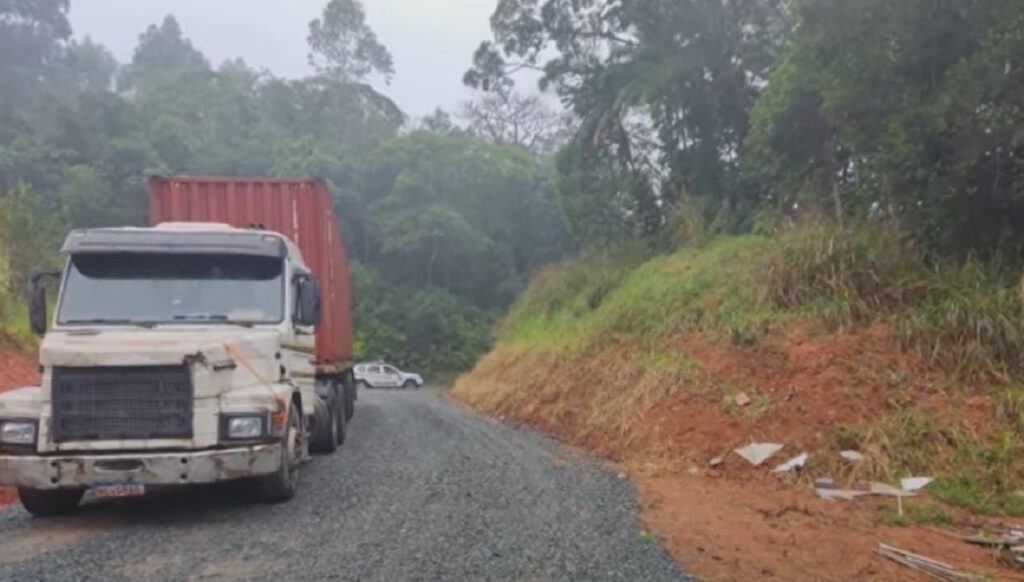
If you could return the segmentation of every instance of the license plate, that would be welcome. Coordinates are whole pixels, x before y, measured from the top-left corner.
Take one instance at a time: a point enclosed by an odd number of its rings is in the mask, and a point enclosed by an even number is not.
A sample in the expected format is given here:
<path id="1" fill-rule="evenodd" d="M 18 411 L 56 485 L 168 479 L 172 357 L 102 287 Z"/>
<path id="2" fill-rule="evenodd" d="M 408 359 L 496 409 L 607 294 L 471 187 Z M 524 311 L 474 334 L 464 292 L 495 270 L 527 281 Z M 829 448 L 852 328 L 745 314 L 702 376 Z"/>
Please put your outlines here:
<path id="1" fill-rule="evenodd" d="M 119 484 L 110 484 L 93 486 L 91 490 L 94 496 L 101 499 L 108 498 L 120 498 L 141 496 L 145 494 L 145 488 L 144 484 L 124 483 Z"/>

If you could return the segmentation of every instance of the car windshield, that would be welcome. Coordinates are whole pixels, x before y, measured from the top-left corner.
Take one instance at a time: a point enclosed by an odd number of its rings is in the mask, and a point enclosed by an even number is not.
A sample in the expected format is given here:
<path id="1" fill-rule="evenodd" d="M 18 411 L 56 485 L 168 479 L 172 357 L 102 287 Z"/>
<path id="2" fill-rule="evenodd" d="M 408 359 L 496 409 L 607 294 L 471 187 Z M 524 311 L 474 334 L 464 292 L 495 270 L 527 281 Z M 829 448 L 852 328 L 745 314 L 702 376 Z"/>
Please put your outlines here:
<path id="1" fill-rule="evenodd" d="M 278 258 L 233 255 L 151 254 L 87 254 L 74 256 L 70 262 L 58 311 L 58 322 L 62 324 L 104 324 L 219 322 L 228 323 L 275 323 L 283 320 L 284 300 L 283 261 Z"/>

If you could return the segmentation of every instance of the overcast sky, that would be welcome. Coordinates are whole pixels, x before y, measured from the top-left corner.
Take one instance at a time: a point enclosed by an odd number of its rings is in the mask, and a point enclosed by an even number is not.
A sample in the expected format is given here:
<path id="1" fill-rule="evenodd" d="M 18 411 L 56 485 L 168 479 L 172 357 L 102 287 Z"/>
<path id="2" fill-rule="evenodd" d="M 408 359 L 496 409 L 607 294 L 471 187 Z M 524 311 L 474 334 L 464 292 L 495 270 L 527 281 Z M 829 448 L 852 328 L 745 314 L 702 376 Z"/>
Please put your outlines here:
<path id="1" fill-rule="evenodd" d="M 129 61 L 139 35 L 150 24 L 159 22 L 166 14 L 175 14 L 185 34 L 214 64 L 240 56 L 253 68 L 264 68 L 279 76 L 300 77 L 308 74 L 306 36 L 309 21 L 319 16 L 328 0 L 71 0 L 71 18 L 76 37 L 89 36 L 107 46 L 122 62 Z M 471 62 L 473 52 L 480 42 L 490 36 L 488 20 L 497 0 L 364 0 L 369 23 L 395 57 L 396 74 L 390 86 L 377 82 L 378 89 L 393 98 L 405 112 L 417 118 L 429 113 L 439 106 L 451 111 L 462 101 L 472 96 L 473 92 L 462 85 L 461 78 Z"/>

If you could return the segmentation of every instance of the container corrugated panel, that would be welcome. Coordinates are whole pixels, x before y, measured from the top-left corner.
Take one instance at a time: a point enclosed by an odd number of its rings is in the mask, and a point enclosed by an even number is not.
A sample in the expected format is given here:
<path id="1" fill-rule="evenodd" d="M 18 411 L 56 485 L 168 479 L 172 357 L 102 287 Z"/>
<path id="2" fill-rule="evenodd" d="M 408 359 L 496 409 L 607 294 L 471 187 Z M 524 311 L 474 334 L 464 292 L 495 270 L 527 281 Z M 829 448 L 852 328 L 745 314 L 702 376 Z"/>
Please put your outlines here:
<path id="1" fill-rule="evenodd" d="M 322 295 L 322 320 L 316 335 L 316 356 L 319 364 L 336 365 L 350 362 L 352 358 L 351 307 L 351 289 L 346 255 L 326 183 L 323 179 L 300 179 L 209 177 L 151 177 L 150 182 L 150 220 L 152 225 L 168 222 L 208 222 L 225 223 L 238 228 L 246 228 L 259 223 L 268 230 L 280 233 L 296 243 L 306 263 L 320 282 Z"/>

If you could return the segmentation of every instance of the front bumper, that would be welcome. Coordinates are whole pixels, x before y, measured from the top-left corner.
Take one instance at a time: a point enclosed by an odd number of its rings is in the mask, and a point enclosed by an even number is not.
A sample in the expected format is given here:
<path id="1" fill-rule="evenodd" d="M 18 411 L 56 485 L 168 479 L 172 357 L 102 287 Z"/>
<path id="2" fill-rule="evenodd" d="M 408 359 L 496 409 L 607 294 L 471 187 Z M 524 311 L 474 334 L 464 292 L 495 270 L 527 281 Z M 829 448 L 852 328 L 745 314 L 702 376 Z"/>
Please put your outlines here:
<path id="1" fill-rule="evenodd" d="M 79 488 L 112 483 L 137 483 L 149 485 L 181 485 L 210 483 L 271 474 L 280 468 L 282 453 L 280 444 L 269 444 L 242 448 L 193 452 L 121 454 L 103 455 L 23 456 L 0 456 L 0 484 L 13 485 L 37 489 Z"/>

